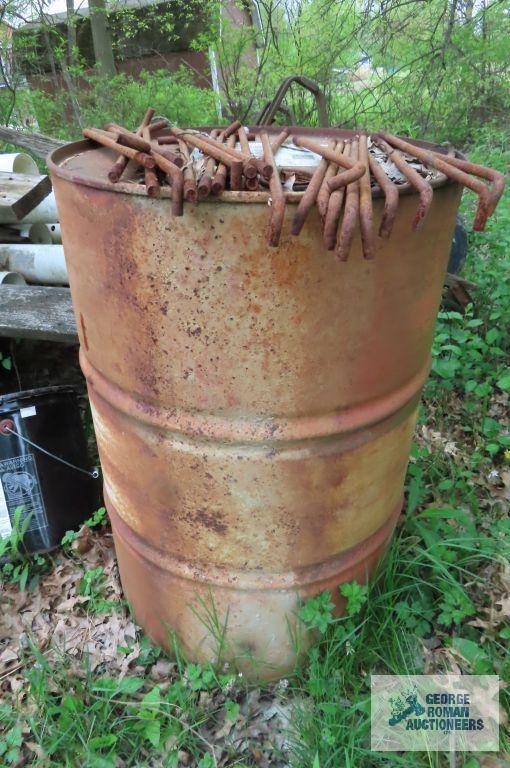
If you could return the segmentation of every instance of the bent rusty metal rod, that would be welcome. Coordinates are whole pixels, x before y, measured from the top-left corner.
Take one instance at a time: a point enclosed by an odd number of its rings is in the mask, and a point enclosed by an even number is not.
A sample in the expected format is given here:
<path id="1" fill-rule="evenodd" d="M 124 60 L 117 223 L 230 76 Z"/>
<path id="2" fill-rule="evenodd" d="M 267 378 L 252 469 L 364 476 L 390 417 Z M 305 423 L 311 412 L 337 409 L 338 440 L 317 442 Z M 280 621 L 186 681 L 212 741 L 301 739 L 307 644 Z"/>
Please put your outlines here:
<path id="1" fill-rule="evenodd" d="M 454 181 L 478 193 L 479 200 L 473 227 L 474 231 L 483 231 L 488 217 L 492 211 L 493 201 L 489 187 L 478 179 L 473 178 L 462 170 L 450 164 L 447 159 L 443 159 L 438 155 L 426 149 L 414 145 L 384 131 L 380 131 L 379 135 L 391 145 L 415 157 L 423 163 L 441 172 Z"/>
<path id="2" fill-rule="evenodd" d="M 110 182 L 117 183 L 120 179 L 128 163 L 128 158 L 124 155 L 120 154 L 108 173 L 108 178 Z M 155 109 L 149 107 L 141 123 L 136 132 L 140 136 L 145 127 L 149 125 L 155 112 Z"/>
<path id="3" fill-rule="evenodd" d="M 165 135 L 157 138 L 157 140 L 158 144 L 163 145 L 176 145 L 178 144 L 178 140 L 176 136 L 170 135 Z"/>
<path id="4" fill-rule="evenodd" d="M 285 142 L 289 135 L 289 130 L 285 128 L 281 131 L 271 143 L 271 146 L 274 157 L 278 151 L 284 142 Z"/>
<path id="5" fill-rule="evenodd" d="M 275 168 L 279 169 L 276 162 L 276 154 L 288 137 L 289 133 L 288 129 L 283 129 L 271 143 L 271 147 L 274 159 L 275 159 Z M 270 180 L 273 171 L 273 167 L 266 164 L 262 158 L 258 162 L 260 173 L 266 181 Z"/>
<path id="6" fill-rule="evenodd" d="M 236 141 L 232 142 L 228 140 L 233 136 L 236 137 L 237 133 L 226 137 L 225 150 L 232 158 L 237 160 L 241 159 L 243 163 L 243 173 L 246 178 L 256 178 L 259 171 L 257 160 L 251 153 L 248 146 L 247 152 L 243 151 L 239 152 L 236 148 Z M 211 138 L 208 136 L 204 136 L 205 141 Z"/>
<path id="7" fill-rule="evenodd" d="M 197 202 L 197 193 L 195 177 L 193 170 L 192 162 L 186 142 L 182 140 L 179 140 L 179 150 L 184 159 L 183 172 L 184 183 L 183 184 L 183 193 L 184 199 L 188 202 Z"/>
<path id="8" fill-rule="evenodd" d="M 345 187 L 342 187 L 330 193 L 324 224 L 323 233 L 323 241 L 327 250 L 334 250 L 337 238 L 337 234 L 339 221 L 345 194 Z M 344 142 L 342 153 L 345 159 L 350 159 L 351 143 L 349 139 Z M 337 144 L 337 152 L 339 150 Z"/>
<path id="9" fill-rule="evenodd" d="M 147 126 L 152 138 L 152 134 L 158 131 L 168 127 L 169 123 L 165 118 L 154 121 L 153 123 L 149 123 Z"/>
<path id="10" fill-rule="evenodd" d="M 119 138 L 118 139 L 119 143 L 129 146 L 140 151 L 146 152 L 150 152 L 150 141 L 146 141 L 143 137 L 143 133 L 140 135 L 131 132 L 116 123 L 109 123 L 104 126 L 104 129 L 108 132 L 118 134 Z"/>
<path id="11" fill-rule="evenodd" d="M 363 255 L 366 260 L 370 260 L 374 259 L 375 253 L 375 240 L 373 222 L 373 208 L 368 151 L 368 142 L 366 134 L 361 134 L 359 140 L 359 159 L 364 164 L 366 169 L 364 174 L 359 180 L 359 210 L 360 228 L 363 250 Z"/>
<path id="12" fill-rule="evenodd" d="M 358 160 L 354 162 L 340 151 L 332 150 L 327 147 L 323 147 L 311 141 L 299 139 L 299 145 L 294 137 L 294 143 L 298 146 L 306 147 L 321 156 L 345 169 L 328 180 L 328 188 L 330 192 L 340 189 L 357 180 L 362 177 L 366 170 L 365 164 Z"/>
<path id="13" fill-rule="evenodd" d="M 183 216 L 183 190 L 184 184 L 183 171 L 158 151 L 153 144 L 152 149 L 152 155 L 160 169 L 165 172 L 168 181 L 172 188 L 172 192 L 171 209 L 174 216 Z"/>
<path id="14" fill-rule="evenodd" d="M 316 202 L 318 213 L 322 224 L 323 230 L 331 192 L 328 186 L 329 179 L 336 175 L 339 165 L 330 161 L 316 200 Z M 344 141 L 339 141 L 334 146 L 334 152 L 342 152 L 344 147 Z"/>
<path id="15" fill-rule="evenodd" d="M 291 234 L 296 236 L 300 233 L 306 218 L 311 208 L 315 203 L 328 168 L 329 162 L 326 158 L 322 157 L 300 201 L 293 219 L 291 229 Z M 329 142 L 328 147 L 334 149 L 334 142 Z"/>
<path id="16" fill-rule="evenodd" d="M 240 153 L 235 147 L 235 142 L 229 144 L 228 140 L 233 134 L 226 137 L 227 143 L 222 147 L 226 153 L 230 155 L 235 160 L 243 160 L 243 174 L 249 178 L 255 178 L 258 172 L 263 175 L 268 181 L 272 173 L 272 167 L 262 159 L 255 158 L 250 152 L 246 153 L 242 151 Z M 193 135 L 197 135 L 202 139 L 208 142 L 216 143 L 209 135 L 193 133 Z"/>
<path id="17" fill-rule="evenodd" d="M 273 171 L 272 166 L 265 161 L 264 158 L 255 158 L 248 149 L 248 154 L 244 152 L 240 152 L 236 149 L 227 143 L 225 150 L 235 158 L 242 158 L 244 166 L 244 173 L 247 178 L 255 178 L 258 172 L 267 180 L 269 180 Z"/>
<path id="18" fill-rule="evenodd" d="M 153 140 L 151 143 L 151 151 L 154 150 L 167 159 L 179 168 L 182 168 L 184 164 L 184 161 L 181 155 L 168 149 L 169 148 L 161 146 Z"/>
<path id="19" fill-rule="evenodd" d="M 231 190 L 242 190 L 243 186 L 243 173 L 244 165 L 235 161 L 230 165 L 230 186 Z M 234 148 L 236 143 L 236 134 L 234 133 L 227 138 L 225 143 L 227 148 Z"/>
<path id="20" fill-rule="evenodd" d="M 354 162 L 348 158 L 341 154 L 336 154 L 334 150 L 322 146 L 302 137 L 293 137 L 293 141 L 296 146 L 306 148 L 326 158 L 331 162 L 335 162 L 347 170 L 347 174 L 344 172 L 340 173 L 328 181 L 328 186 L 331 192 L 349 184 L 358 179 L 365 173 L 365 167 L 362 162 L 358 161 Z"/>
<path id="21" fill-rule="evenodd" d="M 228 126 L 221 131 L 223 131 L 225 140 L 227 139 L 232 135 L 237 133 L 242 126 L 241 121 L 236 120 Z"/>
<path id="22" fill-rule="evenodd" d="M 268 244 L 272 247 L 277 247 L 280 240 L 285 212 L 285 198 L 281 182 L 279 173 L 277 169 L 270 141 L 266 131 L 262 131 L 260 134 L 265 161 L 272 165 L 273 171 L 269 182 L 272 201 L 271 208 L 271 216 L 269 225 L 268 240 Z"/>
<path id="23" fill-rule="evenodd" d="M 378 161 L 369 153 L 368 157 L 369 161 L 370 170 L 375 179 L 385 196 L 385 200 L 383 214 L 380 224 L 378 233 L 380 238 L 388 239 L 392 230 L 399 202 L 399 194 L 397 185 L 391 181 Z"/>
<path id="24" fill-rule="evenodd" d="M 217 164 L 214 158 L 208 157 L 205 163 L 205 167 L 197 185 L 198 200 L 202 200 L 208 197 L 211 191 L 213 178 Z M 216 139 L 220 132 L 218 129 L 214 129 L 211 133 L 212 138 Z"/>
<path id="25" fill-rule="evenodd" d="M 213 178 L 211 190 L 214 195 L 220 195 L 224 191 L 226 184 L 227 174 L 228 170 L 226 165 L 220 162 L 217 167 L 216 172 Z M 224 134 L 223 132 L 218 135 L 217 139 L 218 143 L 222 144 L 224 140 Z"/>
<path id="26" fill-rule="evenodd" d="M 423 226 L 424 220 L 427 214 L 433 199 L 433 189 L 429 182 L 424 179 L 415 169 L 411 167 L 400 152 L 395 148 L 389 145 L 383 138 L 377 134 L 371 138 L 376 145 L 380 147 L 387 155 L 388 157 L 402 173 L 410 183 L 418 191 L 420 200 L 417 211 L 412 226 L 412 230 L 418 230 Z"/>
<path id="27" fill-rule="evenodd" d="M 155 170 L 144 168 L 144 178 L 146 190 L 149 197 L 160 197 L 161 189 Z M 142 133 L 143 138 L 148 141 L 150 146 L 150 131 L 147 126 L 143 128 Z"/>
<path id="28" fill-rule="evenodd" d="M 327 147 L 323 147 L 309 140 L 302 137 L 294 137 L 293 140 L 296 146 L 304 147 L 327 159 L 331 162 L 335 162 L 346 170 L 340 173 L 328 180 L 328 188 L 332 192 L 348 185 L 352 182 L 356 181 L 364 174 L 366 169 L 364 164 L 358 160 L 354 162 L 341 153 L 337 153 Z"/>
<path id="29" fill-rule="evenodd" d="M 258 177 L 252 178 L 248 178 L 244 177 L 244 183 L 246 190 L 253 191 L 257 191 L 259 188 L 259 182 Z"/>
<path id="30" fill-rule="evenodd" d="M 258 160 L 253 156 L 253 166 L 255 167 L 256 171 L 255 175 L 251 177 L 245 174 L 244 183 L 247 190 L 255 191 L 259 188 L 258 173 Z M 251 155 L 251 151 L 246 131 L 243 126 L 240 126 L 237 132 L 242 153 Z"/>
<path id="31" fill-rule="evenodd" d="M 119 131 L 109 131 L 99 128 L 92 128 L 99 134 L 101 134 L 108 138 L 113 139 L 115 142 L 120 143 L 119 141 L 120 135 Z M 146 149 L 142 150 L 140 151 L 146 151 L 144 150 Z M 144 146 L 145 148 L 145 144 L 144 142 Z"/>
<path id="32" fill-rule="evenodd" d="M 360 205 L 359 188 L 360 184 L 359 180 L 354 180 L 346 187 L 344 213 L 338 235 L 336 249 L 336 257 L 341 261 L 347 261 L 352 243 L 356 226 L 358 219 Z M 353 139 L 350 150 L 350 159 L 354 162 L 359 161 L 358 148 L 358 139 Z"/>
<path id="33" fill-rule="evenodd" d="M 145 168 L 144 171 L 144 180 L 147 193 L 148 197 L 159 197 L 161 193 L 161 188 L 155 171 Z"/>
<path id="34" fill-rule="evenodd" d="M 248 188 L 253 190 L 258 188 L 258 182 L 257 178 L 258 174 L 258 168 L 257 159 L 252 155 L 246 133 L 242 125 L 237 132 L 242 153 L 250 156 L 250 160 L 245 161 L 243 165 L 243 169 L 246 181 L 255 179 L 256 183 L 254 186 L 251 181 Z"/>
<path id="35" fill-rule="evenodd" d="M 352 168 L 343 170 L 333 177 L 328 182 L 328 187 L 331 192 L 347 186 L 351 183 L 357 181 L 362 178 L 366 171 L 366 166 L 359 160 Z"/>
<path id="36" fill-rule="evenodd" d="M 445 161 L 449 164 L 469 174 L 484 178 L 492 183 L 489 199 L 489 216 L 493 213 L 504 191 L 506 179 L 504 174 L 498 171 L 458 158 L 451 154 L 445 155 L 441 155 L 438 153 L 433 153 Z"/>
<path id="37" fill-rule="evenodd" d="M 233 157 L 218 141 L 209 137 L 207 139 L 200 134 L 189 131 L 184 131 L 173 125 L 170 130 L 179 138 L 184 139 L 188 143 L 196 147 L 209 156 L 213 157 L 219 162 L 227 166 L 230 170 L 231 178 L 233 174 L 235 180 L 242 177 L 244 157 L 241 155 L 237 158 Z M 238 187 L 231 187 L 234 189 L 240 189 L 240 182 Z"/>
<path id="38" fill-rule="evenodd" d="M 105 133 L 97 129 L 91 128 L 85 128 L 82 132 L 83 136 L 92 140 L 102 145 L 115 150 L 119 154 L 123 155 L 129 159 L 133 160 L 138 164 L 146 168 L 153 169 L 156 165 L 154 158 L 147 154 L 126 146 L 121 145 Z"/>

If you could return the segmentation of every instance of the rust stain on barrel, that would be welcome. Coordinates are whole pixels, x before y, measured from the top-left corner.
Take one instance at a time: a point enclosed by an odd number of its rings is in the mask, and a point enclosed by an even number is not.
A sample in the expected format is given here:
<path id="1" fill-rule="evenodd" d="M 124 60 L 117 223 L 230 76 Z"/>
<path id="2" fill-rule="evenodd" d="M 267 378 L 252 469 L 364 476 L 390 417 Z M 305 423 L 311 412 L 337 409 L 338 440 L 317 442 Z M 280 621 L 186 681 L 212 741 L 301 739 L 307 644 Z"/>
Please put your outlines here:
<path id="1" fill-rule="evenodd" d="M 438 187 L 422 231 L 412 232 L 416 195 L 401 196 L 390 240 L 377 240 L 374 261 L 364 261 L 359 230 L 355 234 L 348 263 L 340 263 L 324 248 L 317 210 L 312 208 L 298 238 L 289 234 L 295 207 L 288 203 L 279 247 L 267 247 L 268 204 L 208 198 L 195 206 L 185 204 L 183 217 L 171 217 L 169 200 L 125 193 L 93 181 L 113 163 L 107 150 L 76 153 L 70 145 L 66 161 L 51 165 L 76 316 L 81 319 L 81 364 L 87 380 L 123 587 L 140 623 L 155 641 L 168 647 L 173 630 L 190 658 L 203 662 L 217 657 L 218 644 L 199 615 L 211 602 L 226 630 L 221 653 L 248 674 L 272 678 L 292 670 L 296 648 L 288 628 L 304 633 L 297 617 L 300 599 L 329 588 L 339 611 L 342 606 L 337 587 L 343 581 L 366 580 L 384 551 L 401 508 L 403 484 L 421 388 L 427 377 L 432 336 L 461 190 L 454 183 Z M 376 231 L 383 213 L 384 199 L 373 200 Z"/>

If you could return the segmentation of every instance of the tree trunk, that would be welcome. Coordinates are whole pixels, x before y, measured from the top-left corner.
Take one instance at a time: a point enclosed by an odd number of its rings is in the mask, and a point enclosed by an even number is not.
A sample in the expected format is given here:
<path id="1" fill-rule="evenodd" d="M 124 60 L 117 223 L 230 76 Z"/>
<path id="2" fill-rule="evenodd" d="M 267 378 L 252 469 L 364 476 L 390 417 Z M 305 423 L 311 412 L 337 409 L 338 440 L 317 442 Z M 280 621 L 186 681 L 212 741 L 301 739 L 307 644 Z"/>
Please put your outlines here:
<path id="1" fill-rule="evenodd" d="M 100 74 L 111 77 L 116 75 L 111 37 L 107 22 L 105 3 L 104 0 L 89 0 L 89 5 L 90 19 L 95 59 L 99 70 Z"/>
<path id="2" fill-rule="evenodd" d="M 53 84 L 57 90 L 60 86 L 56 68 L 56 66 L 47 26 L 45 19 L 41 16 L 40 20 L 42 28 L 42 33 L 44 44 L 45 50 L 49 61 Z"/>
<path id="3" fill-rule="evenodd" d="M 67 30 L 68 66 L 73 67 L 76 62 L 76 23 L 74 5 L 74 0 L 66 0 Z"/>

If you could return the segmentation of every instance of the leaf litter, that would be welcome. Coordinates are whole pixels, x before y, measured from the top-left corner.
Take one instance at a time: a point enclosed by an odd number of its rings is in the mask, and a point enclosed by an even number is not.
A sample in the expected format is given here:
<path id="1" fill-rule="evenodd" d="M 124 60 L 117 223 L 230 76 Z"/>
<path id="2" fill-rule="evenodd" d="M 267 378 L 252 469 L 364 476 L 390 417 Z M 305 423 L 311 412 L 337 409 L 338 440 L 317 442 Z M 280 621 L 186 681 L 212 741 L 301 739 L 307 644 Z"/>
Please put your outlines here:
<path id="1" fill-rule="evenodd" d="M 54 557 L 52 570 L 42 574 L 33 591 L 20 591 L 17 584 L 0 581 L 0 598 L 3 609 L 0 615 L 0 703 L 9 705 L 23 714 L 34 710 L 25 673 L 37 663 L 37 654 L 42 654 L 51 666 L 65 664 L 67 678 L 86 680 L 93 673 L 99 680 L 104 676 L 120 681 L 128 676 L 142 680 L 142 685 L 133 696 L 135 701 L 157 685 L 163 694 L 180 677 L 176 662 L 161 655 L 147 664 L 145 657 L 147 646 L 142 631 L 135 623 L 123 598 L 111 533 L 107 526 L 98 533 L 84 525 L 70 552 L 61 551 Z M 228 687 L 199 692 L 199 704 L 203 713 L 196 734 L 214 755 L 215 765 L 224 766 L 243 759 L 262 768 L 283 768 L 288 765 L 289 731 L 293 708 L 301 704 L 300 698 L 289 695 L 285 681 L 249 690 L 240 676 L 233 675 Z M 101 591 L 99 603 L 107 610 L 97 610 L 98 595 L 83 594 L 84 573 L 101 568 Z M 40 745 L 27 737 L 23 747 L 31 760 L 35 754 L 44 763 Z M 226 717 L 225 706 L 227 699 L 238 703 L 237 716 L 231 720 Z M 179 750 L 179 765 L 197 766 L 190 752 Z M 55 694 L 63 693 L 58 683 L 48 679 L 48 689 Z M 176 745 L 169 743 L 160 747 L 162 757 Z M 155 767 L 165 764 L 158 759 L 146 764 Z M 186 723 L 187 713 L 182 710 L 182 722 Z M 124 766 L 123 761 L 118 758 L 116 766 Z"/>

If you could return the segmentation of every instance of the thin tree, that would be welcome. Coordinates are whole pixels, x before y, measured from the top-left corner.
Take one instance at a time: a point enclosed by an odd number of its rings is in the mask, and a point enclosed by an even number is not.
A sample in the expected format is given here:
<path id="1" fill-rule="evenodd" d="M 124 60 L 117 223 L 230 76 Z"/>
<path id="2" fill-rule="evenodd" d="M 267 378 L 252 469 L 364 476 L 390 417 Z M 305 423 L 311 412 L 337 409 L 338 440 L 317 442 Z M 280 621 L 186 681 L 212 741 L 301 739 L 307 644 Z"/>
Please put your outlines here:
<path id="1" fill-rule="evenodd" d="M 111 35 L 108 25 L 107 14 L 104 0 L 89 0 L 89 10 L 95 60 L 100 74 L 105 76 L 112 77 L 116 75 Z"/>

